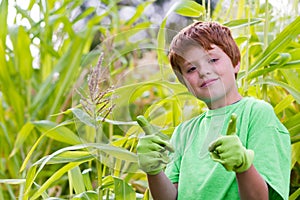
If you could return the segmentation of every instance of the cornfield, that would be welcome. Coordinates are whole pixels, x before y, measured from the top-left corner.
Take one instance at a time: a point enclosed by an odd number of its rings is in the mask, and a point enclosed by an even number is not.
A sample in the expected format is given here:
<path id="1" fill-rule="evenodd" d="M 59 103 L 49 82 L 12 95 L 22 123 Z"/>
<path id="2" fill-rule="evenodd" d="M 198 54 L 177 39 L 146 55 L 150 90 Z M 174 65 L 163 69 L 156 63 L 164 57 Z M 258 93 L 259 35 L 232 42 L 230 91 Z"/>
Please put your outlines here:
<path id="1" fill-rule="evenodd" d="M 207 109 L 204 103 L 196 99 L 176 80 L 167 58 L 168 46 L 172 37 L 183 27 L 194 20 L 213 20 L 230 27 L 242 54 L 241 69 L 237 79 L 241 95 L 263 99 L 273 105 L 276 114 L 291 134 L 292 154 L 290 193 L 290 200 L 300 198 L 300 60 L 300 31 L 299 0 L 289 0 L 284 14 L 267 0 L 263 2 L 259 0 L 236 0 L 202 1 L 202 5 L 190 0 L 179 0 L 162 6 L 162 1 L 139 1 L 105 0 L 100 1 L 70 0 L 28 0 L 25 7 L 19 5 L 20 1 L 1 0 L 0 5 L 0 138 L 0 199 L 145 199 L 151 199 L 145 173 L 138 169 L 136 153 L 136 146 L 139 136 L 142 132 L 136 121 L 136 116 L 142 114 L 164 133 L 170 135 L 178 124 L 195 116 Z"/>

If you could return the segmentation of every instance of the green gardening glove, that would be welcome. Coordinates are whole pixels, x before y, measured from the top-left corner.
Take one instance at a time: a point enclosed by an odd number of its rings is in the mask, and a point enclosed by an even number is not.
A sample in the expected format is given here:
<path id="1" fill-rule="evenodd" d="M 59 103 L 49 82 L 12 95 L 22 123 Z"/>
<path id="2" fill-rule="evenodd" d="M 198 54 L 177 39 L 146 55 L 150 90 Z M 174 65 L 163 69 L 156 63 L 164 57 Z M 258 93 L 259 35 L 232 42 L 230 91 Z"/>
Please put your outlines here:
<path id="1" fill-rule="evenodd" d="M 213 160 L 222 164 L 227 171 L 233 171 L 239 173 L 243 172 L 249 169 L 253 162 L 254 156 L 254 152 L 245 148 L 242 144 L 239 138 L 236 134 L 236 115 L 234 114 L 231 116 L 231 120 L 228 127 L 226 136 L 222 136 L 212 142 L 209 146 L 210 155 Z"/>
<path id="2" fill-rule="evenodd" d="M 150 175 L 155 175 L 161 172 L 169 161 L 166 150 L 173 152 L 174 151 L 171 145 L 167 142 L 168 136 L 167 136 L 160 132 L 145 119 L 144 116 L 138 116 L 137 119 L 138 123 L 142 128 L 145 132 L 146 136 L 140 138 L 137 145 L 137 149 L 138 163 L 140 168 L 145 172 Z"/>

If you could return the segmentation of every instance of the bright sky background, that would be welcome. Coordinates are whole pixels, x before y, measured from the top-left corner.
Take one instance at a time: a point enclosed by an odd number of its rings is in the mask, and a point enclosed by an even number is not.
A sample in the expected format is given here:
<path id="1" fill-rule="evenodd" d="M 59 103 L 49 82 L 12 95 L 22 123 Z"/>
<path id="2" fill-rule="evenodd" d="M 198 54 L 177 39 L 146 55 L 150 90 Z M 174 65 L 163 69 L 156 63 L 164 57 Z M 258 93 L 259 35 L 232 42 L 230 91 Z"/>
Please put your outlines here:
<path id="1" fill-rule="evenodd" d="M 23 9 L 27 9 L 28 6 L 30 2 L 30 0 L 17 0 L 13 1 L 8 1 L 8 23 L 9 25 L 14 23 L 14 18 L 16 14 L 16 10 L 15 10 L 14 6 L 17 5 Z M 32 19 L 39 19 L 39 9 L 37 5 L 36 5 L 32 8 L 31 15 Z M 22 25 L 27 26 L 30 24 L 23 19 L 21 22 L 21 16 L 17 16 L 17 24 L 21 24 Z"/>
<path id="2" fill-rule="evenodd" d="M 9 0 L 8 3 L 8 17 L 7 22 L 9 26 L 14 24 L 15 17 L 16 13 L 15 5 L 17 5 L 23 9 L 27 9 L 30 2 L 30 0 Z M 293 7 L 292 3 L 289 3 L 294 0 L 269 0 L 270 3 L 274 5 L 275 9 L 274 11 L 278 17 L 287 15 L 285 14 L 287 13 L 291 13 L 293 10 L 292 6 Z M 31 18 L 37 22 L 40 18 L 40 13 L 38 5 L 34 5 L 30 13 Z M 34 68 L 38 68 L 38 64 L 37 59 L 39 55 L 38 50 L 34 45 L 31 45 L 31 50 L 32 54 L 35 59 L 34 60 L 33 66 Z M 22 25 L 30 29 L 30 25 L 27 19 L 23 19 L 19 14 L 16 18 L 16 24 Z M 33 43 L 38 45 L 40 41 L 36 41 L 39 39 L 37 39 L 33 41 Z M 8 46 L 12 46 L 9 39 L 7 39 L 7 44 Z M 266 0 L 260 0 L 261 4 L 262 3 Z"/>
<path id="3" fill-rule="evenodd" d="M 30 0 L 17 0 L 13 1 L 9 1 L 8 25 L 9 24 L 13 24 L 14 17 L 16 13 L 15 7 L 14 9 L 15 4 L 19 6 L 23 9 L 25 9 L 28 7 Z M 286 13 L 290 13 L 292 8 L 292 4 L 287 0 L 269 0 L 270 3 L 274 5 L 276 9 L 275 12 L 276 12 L 280 15 L 284 15 Z M 31 11 L 31 15 L 32 19 L 39 19 L 39 10 L 38 6 L 34 6 Z M 27 21 L 26 23 L 26 20 L 21 20 L 21 16 L 17 16 L 17 23 L 22 25 L 27 26 L 29 25 Z M 264 0 L 261 0 L 261 2 L 264 2 Z"/>

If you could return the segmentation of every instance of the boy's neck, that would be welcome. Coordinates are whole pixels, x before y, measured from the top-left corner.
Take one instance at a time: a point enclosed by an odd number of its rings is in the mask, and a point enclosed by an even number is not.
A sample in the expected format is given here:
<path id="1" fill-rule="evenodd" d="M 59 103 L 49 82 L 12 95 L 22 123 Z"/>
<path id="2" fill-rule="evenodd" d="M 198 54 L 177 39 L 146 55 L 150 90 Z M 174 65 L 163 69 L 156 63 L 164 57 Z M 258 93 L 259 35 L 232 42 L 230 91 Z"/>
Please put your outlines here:
<path id="1" fill-rule="evenodd" d="M 231 105 L 238 102 L 239 101 L 243 98 L 239 93 L 235 98 L 226 99 L 222 99 L 211 102 L 206 103 L 209 109 L 212 110 L 224 107 L 230 105 Z"/>

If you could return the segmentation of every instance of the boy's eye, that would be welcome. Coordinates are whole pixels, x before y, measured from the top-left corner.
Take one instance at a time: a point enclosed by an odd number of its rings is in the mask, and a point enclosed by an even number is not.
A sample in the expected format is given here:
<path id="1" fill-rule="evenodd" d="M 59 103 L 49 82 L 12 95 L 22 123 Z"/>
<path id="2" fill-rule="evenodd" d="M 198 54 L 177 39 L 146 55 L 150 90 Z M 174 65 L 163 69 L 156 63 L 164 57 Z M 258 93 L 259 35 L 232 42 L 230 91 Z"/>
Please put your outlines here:
<path id="1" fill-rule="evenodd" d="M 196 67 L 195 66 L 191 66 L 187 71 L 187 73 L 188 73 L 192 72 L 196 70 Z"/>
<path id="2" fill-rule="evenodd" d="M 212 63 L 214 63 L 218 61 L 220 59 L 211 59 L 207 62 Z"/>

